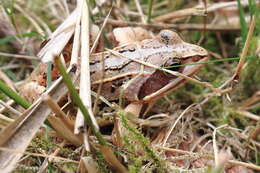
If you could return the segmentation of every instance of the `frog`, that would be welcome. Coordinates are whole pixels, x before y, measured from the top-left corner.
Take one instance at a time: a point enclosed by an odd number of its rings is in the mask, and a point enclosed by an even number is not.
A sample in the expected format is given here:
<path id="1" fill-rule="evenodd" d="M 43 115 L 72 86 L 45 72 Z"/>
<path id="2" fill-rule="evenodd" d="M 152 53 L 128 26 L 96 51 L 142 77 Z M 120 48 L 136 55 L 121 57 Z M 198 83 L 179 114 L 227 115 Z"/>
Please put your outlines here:
<path id="1" fill-rule="evenodd" d="M 128 103 L 147 103 L 155 100 L 161 97 L 167 93 L 179 87 L 187 81 L 186 79 L 180 76 L 167 73 L 164 69 L 190 76 L 194 75 L 203 66 L 201 62 L 207 61 L 209 57 L 207 51 L 203 48 L 197 45 L 185 42 L 177 32 L 169 30 L 161 30 L 154 38 L 146 39 L 141 41 L 129 43 L 129 44 L 114 48 L 113 51 L 106 51 L 104 52 L 91 54 L 90 59 L 90 64 L 91 86 L 93 91 L 97 91 L 99 86 L 102 85 L 100 95 L 107 99 L 109 101 L 115 101 L 121 98 L 125 99 Z M 42 62 L 31 76 L 30 81 L 33 82 L 42 87 L 46 87 L 46 77 L 47 65 Z M 54 66 L 52 72 L 52 79 L 55 80 L 59 77 L 57 70 Z M 153 65 L 152 67 L 144 64 L 139 62 L 142 62 Z M 192 63 L 200 63 L 195 65 Z"/>
<path id="2" fill-rule="evenodd" d="M 118 53 L 115 55 L 110 51 L 97 54 L 91 56 L 90 64 L 92 87 L 95 91 L 98 85 L 102 83 L 101 95 L 110 100 L 116 100 L 120 96 L 129 102 L 149 102 L 157 99 L 169 92 L 179 87 L 187 81 L 186 79 L 167 73 L 161 69 L 165 68 L 168 70 L 181 73 L 190 76 L 194 75 L 203 66 L 202 63 L 209 59 L 207 51 L 203 48 L 197 45 L 188 43 L 181 38 L 177 32 L 169 30 L 162 30 L 155 38 L 147 39 L 137 43 L 132 43 L 122 47 L 113 49 Z M 152 65 L 158 67 L 158 68 L 147 66 L 138 62 L 138 60 Z M 104 77 L 101 80 L 102 72 Z M 199 63 L 195 65 L 192 63 Z M 103 62 L 101 57 L 103 57 Z"/>

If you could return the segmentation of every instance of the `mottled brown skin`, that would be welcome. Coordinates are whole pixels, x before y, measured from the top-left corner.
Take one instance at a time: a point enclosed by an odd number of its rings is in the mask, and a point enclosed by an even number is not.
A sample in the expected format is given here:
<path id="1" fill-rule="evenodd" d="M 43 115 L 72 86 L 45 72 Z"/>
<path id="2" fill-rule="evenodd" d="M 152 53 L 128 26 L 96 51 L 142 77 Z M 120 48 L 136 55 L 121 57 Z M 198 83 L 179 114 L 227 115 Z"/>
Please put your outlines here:
<path id="1" fill-rule="evenodd" d="M 139 60 L 161 67 L 167 67 L 173 65 L 191 63 L 207 59 L 208 56 L 206 50 L 199 46 L 187 43 L 182 40 L 177 33 L 167 30 L 162 30 L 154 39 L 147 39 L 140 42 L 135 42 L 119 48 L 113 49 L 123 56 L 116 56 L 109 52 L 105 52 L 91 55 L 90 60 L 90 69 L 92 85 L 92 90 L 97 91 L 98 86 L 102 83 L 101 95 L 111 101 L 119 99 L 120 92 L 122 92 L 124 98 L 130 102 L 142 102 L 143 98 L 163 88 L 178 77 L 166 73 L 158 69 L 148 67 L 129 59 L 128 57 Z M 46 64 L 40 64 L 29 80 L 38 82 L 39 85 L 46 86 L 46 74 L 47 68 Z M 52 79 L 55 80 L 58 76 L 57 69 L 53 66 Z M 66 46 L 65 53 L 66 63 L 68 59 L 71 47 Z M 185 72 L 185 67 L 179 68 L 170 68 L 171 71 Z M 187 74 L 192 76 L 199 68 L 197 69 Z M 175 85 L 181 85 L 185 80 L 183 79 Z M 172 87 L 167 90 L 171 90 L 176 87 Z M 157 98 L 161 96 L 156 96 Z"/>

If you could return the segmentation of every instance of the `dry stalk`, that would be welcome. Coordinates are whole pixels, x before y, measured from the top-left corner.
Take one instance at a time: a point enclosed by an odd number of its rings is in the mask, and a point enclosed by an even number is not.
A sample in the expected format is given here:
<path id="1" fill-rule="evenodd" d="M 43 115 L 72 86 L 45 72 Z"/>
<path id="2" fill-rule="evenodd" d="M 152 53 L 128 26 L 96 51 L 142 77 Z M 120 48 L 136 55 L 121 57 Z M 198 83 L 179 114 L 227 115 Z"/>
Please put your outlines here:
<path id="1" fill-rule="evenodd" d="M 92 110 L 91 99 L 91 89 L 89 60 L 90 56 L 89 47 L 90 45 L 89 40 L 89 36 L 90 30 L 89 32 L 90 27 L 89 20 L 89 14 L 88 7 L 87 3 L 83 0 L 82 0 L 83 10 L 82 8 L 81 25 L 81 61 L 80 66 L 81 64 L 80 73 L 80 96 L 89 113 L 95 128 L 99 129 L 98 125 L 96 121 Z M 75 132 L 78 133 L 84 123 L 84 119 L 82 113 L 78 110 L 76 123 L 75 128 Z M 81 120 L 81 122 L 79 121 L 77 120 Z"/>
<path id="2" fill-rule="evenodd" d="M 82 12 L 82 7 L 83 7 L 81 3 L 81 1 L 77 3 L 77 7 L 79 10 L 77 14 L 76 20 L 76 24 L 74 34 L 72 50 L 71 57 L 70 66 L 77 65 L 78 63 L 79 54 L 80 46 L 80 24 Z"/>
<path id="3" fill-rule="evenodd" d="M 239 64 L 238 64 L 235 72 L 232 77 L 219 87 L 220 89 L 223 88 L 228 85 L 232 82 L 236 82 L 239 78 L 241 72 L 245 62 L 246 56 L 248 52 L 251 41 L 252 40 L 253 34 L 255 27 L 256 21 L 255 16 L 253 16 L 251 21 L 250 23 L 249 30 L 247 36 L 246 41 L 241 54 Z"/>
<path id="4" fill-rule="evenodd" d="M 135 4 L 137 8 L 138 12 L 140 15 L 142 23 L 146 24 L 145 16 L 141 7 L 139 0 L 134 0 L 135 2 Z"/>
<path id="5" fill-rule="evenodd" d="M 177 124 L 184 115 L 189 111 L 190 111 L 190 109 L 196 104 L 192 104 L 186 108 L 181 114 L 181 116 L 180 114 L 174 123 L 171 127 L 169 131 L 167 133 L 163 141 L 162 145 L 163 147 L 167 144 L 166 143 L 172 132 L 176 126 Z"/>
<path id="6" fill-rule="evenodd" d="M 6 105 L 11 106 L 15 103 L 14 100 L 8 100 L 6 104 Z M 0 114 L 6 111 L 6 107 L 2 107 L 1 109 L 0 107 Z"/>
<path id="7" fill-rule="evenodd" d="M 0 99 L 0 104 L 4 106 L 6 109 L 8 111 L 14 115 L 16 116 L 14 117 L 20 117 L 18 116 L 22 115 L 22 113 L 13 108 L 9 105 L 1 100 Z"/>
<path id="8" fill-rule="evenodd" d="M 222 128 L 227 127 L 227 125 L 225 124 L 223 125 L 222 125 L 214 129 L 213 134 L 213 144 L 214 156 L 215 164 L 216 166 L 220 165 L 219 160 L 220 162 L 219 156 L 219 152 L 216 139 L 216 134 L 218 130 Z"/>
<path id="9" fill-rule="evenodd" d="M 157 17 L 153 19 L 156 22 L 163 22 L 169 20 L 174 20 L 172 19 L 187 17 L 195 15 L 204 16 L 205 14 L 205 12 L 210 13 L 215 12 L 223 8 L 233 7 L 237 7 L 237 2 L 233 1 L 234 2 L 222 2 L 214 3 L 209 6 L 208 5 L 206 12 L 203 5 L 199 5 L 195 6 L 192 8 L 183 9 L 168 13 Z M 241 4 L 245 6 L 248 5 L 248 1 L 246 0 L 242 0 L 241 3 Z"/>
<path id="10" fill-rule="evenodd" d="M 11 57 L 21 59 L 36 60 L 40 61 L 39 60 L 39 58 L 35 56 L 22 55 L 18 54 L 14 54 L 2 52 L 0 52 L 0 56 Z"/>
<path id="11" fill-rule="evenodd" d="M 27 152 L 23 152 L 18 150 L 12 149 L 1 147 L 0 146 L 0 151 L 6 152 L 17 153 L 25 155 L 28 155 L 32 156 L 41 157 L 52 159 L 60 160 L 65 162 L 74 163 L 78 164 L 79 162 L 77 161 L 65 158 L 56 156 L 43 154 L 35 153 Z"/>
<path id="12" fill-rule="evenodd" d="M 105 71 L 104 57 L 102 53 L 101 60 L 102 64 L 101 81 L 98 87 L 96 100 L 95 101 L 93 108 L 93 112 L 95 115 L 98 105 L 98 101 L 100 98 L 100 94 L 102 89 L 104 77 L 105 76 L 105 72 L 104 69 Z M 108 14 L 105 19 L 104 23 L 103 23 L 101 28 L 96 38 L 90 51 L 90 55 L 92 54 L 95 49 L 97 45 L 104 28 L 106 26 L 107 22 L 108 19 L 111 13 L 112 9 L 113 8 L 111 8 Z"/>
<path id="13" fill-rule="evenodd" d="M 258 170 L 258 171 L 260 170 L 260 166 L 250 163 L 243 162 L 234 160 L 228 160 L 228 162 L 229 164 L 243 166 L 254 170 Z M 196 153 L 187 151 L 176 149 L 164 147 L 158 146 L 156 146 L 156 148 L 164 150 L 170 152 L 184 154 L 189 154 L 193 155 L 198 153 Z M 214 159 L 214 157 L 212 153 L 206 153 L 199 156 L 207 158 L 211 159 Z"/>
<path id="14" fill-rule="evenodd" d="M 259 115 L 256 115 L 250 112 L 243 110 L 235 110 L 236 113 L 237 111 L 237 113 L 246 117 L 250 119 L 257 120 L 255 121 L 260 121 L 260 119 Z"/>
<path id="15" fill-rule="evenodd" d="M 151 29 L 155 29 L 159 30 L 164 29 L 173 29 L 181 31 L 184 30 L 200 30 L 198 31 L 204 30 L 205 26 L 204 24 L 162 24 L 158 23 L 154 24 L 146 24 L 135 22 L 130 22 L 126 21 L 109 19 L 107 23 L 116 27 L 124 27 L 131 26 L 135 27 L 137 26 Z M 221 32 L 232 31 L 239 31 L 241 27 L 229 25 L 220 25 L 208 24 L 207 26 L 206 24 L 207 31 L 217 31 Z M 104 21 L 104 19 L 99 21 L 96 23 L 100 23 Z"/>
<path id="16" fill-rule="evenodd" d="M 38 172 L 36 173 L 42 173 L 46 172 L 46 170 L 50 162 L 53 162 L 54 158 L 49 158 L 47 159 L 46 157 L 43 163 L 40 167 Z M 49 155 L 52 156 L 57 156 L 59 154 L 60 150 L 60 148 L 64 147 L 66 143 L 65 139 L 60 145 L 59 143 L 59 148 L 58 148 L 51 154 Z"/>
<path id="17" fill-rule="evenodd" d="M 62 122 L 68 127 L 65 127 L 71 130 L 73 130 L 73 126 L 68 119 L 66 115 L 61 109 L 57 103 L 48 95 L 44 95 L 42 96 L 43 98 L 44 103 L 48 105 L 58 118 L 59 117 Z"/>

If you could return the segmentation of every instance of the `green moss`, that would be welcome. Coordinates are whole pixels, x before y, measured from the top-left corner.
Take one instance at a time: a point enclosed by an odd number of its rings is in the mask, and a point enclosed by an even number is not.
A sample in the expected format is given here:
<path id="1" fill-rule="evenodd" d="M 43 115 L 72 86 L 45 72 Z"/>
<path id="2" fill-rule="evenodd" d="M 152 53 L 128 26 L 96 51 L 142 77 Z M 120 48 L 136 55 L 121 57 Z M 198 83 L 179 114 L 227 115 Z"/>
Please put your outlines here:
<path id="1" fill-rule="evenodd" d="M 130 150 L 134 150 L 136 151 L 134 153 L 138 154 L 142 154 L 139 152 L 142 151 L 146 154 L 144 156 L 146 159 L 146 161 L 149 161 L 154 163 L 156 171 L 159 172 L 165 172 L 166 170 L 166 163 L 162 161 L 152 149 L 150 145 L 150 142 L 148 138 L 144 137 L 142 133 L 135 127 L 134 126 L 129 124 L 129 120 L 127 119 L 128 113 L 123 112 L 125 111 L 120 110 L 118 113 L 123 126 L 127 131 L 124 138 L 127 145 L 128 147 L 130 144 L 133 145 L 137 145 L 129 147 Z M 129 167 L 133 172 L 139 170 L 140 164 L 143 160 L 143 158 L 138 158 L 141 156 L 135 157 L 134 157 L 132 161 L 133 165 L 129 165 Z M 135 146 L 136 147 L 140 147 L 142 149 L 140 150 L 136 150 Z M 127 139 L 131 139 L 131 144 L 130 141 L 130 140 Z M 129 157 L 132 158 L 133 156 Z M 133 115 L 128 115 L 131 116 Z"/>
<path id="2" fill-rule="evenodd" d="M 253 95 L 255 91 L 256 91 L 260 90 L 260 69 L 259 71 L 260 64 L 260 60 L 258 59 L 254 60 L 251 60 L 247 62 L 247 66 L 245 68 L 242 72 L 241 77 L 241 90 L 238 92 L 242 92 L 245 95 L 249 97 Z"/>
<path id="3" fill-rule="evenodd" d="M 98 150 L 97 151 L 94 147 L 93 150 L 93 152 L 91 154 L 93 155 L 93 159 L 94 157 L 96 162 L 97 162 L 98 168 L 101 173 L 111 173 L 111 171 L 110 171 L 106 161 L 105 160 L 102 153 Z"/>

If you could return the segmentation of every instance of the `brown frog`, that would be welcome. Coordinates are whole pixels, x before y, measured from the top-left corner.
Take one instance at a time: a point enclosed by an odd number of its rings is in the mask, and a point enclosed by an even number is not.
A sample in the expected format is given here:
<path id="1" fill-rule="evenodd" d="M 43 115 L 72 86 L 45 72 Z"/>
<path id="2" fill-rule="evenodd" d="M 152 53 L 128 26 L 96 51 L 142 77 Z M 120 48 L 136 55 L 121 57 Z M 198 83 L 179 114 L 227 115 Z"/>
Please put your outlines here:
<path id="1" fill-rule="evenodd" d="M 207 51 L 201 47 L 196 45 L 184 42 L 177 33 L 169 30 L 162 30 L 155 38 L 129 44 L 113 50 L 114 54 L 110 51 L 91 55 L 90 60 L 90 69 L 92 84 L 92 88 L 95 92 L 100 84 L 102 85 L 101 95 L 111 101 L 118 100 L 120 96 L 131 102 L 147 102 L 156 99 L 178 87 L 186 81 L 183 77 L 173 75 L 161 70 L 163 68 L 190 76 L 197 72 L 202 66 L 202 64 L 182 66 L 184 65 L 204 61 L 208 59 Z M 33 73 L 31 80 L 36 82 L 42 86 L 46 85 L 46 64 L 41 64 L 36 73 Z M 152 67 L 140 63 L 140 61 L 152 65 Z M 58 77 L 57 73 L 53 74 L 53 80 Z"/>
<path id="2" fill-rule="evenodd" d="M 149 101 L 160 97 L 167 92 L 172 90 L 186 82 L 184 78 L 173 75 L 161 70 L 160 68 L 166 68 L 172 71 L 176 71 L 191 76 L 203 66 L 201 64 L 184 66 L 186 64 L 191 64 L 195 62 L 201 62 L 208 59 L 207 51 L 201 47 L 196 45 L 184 42 L 177 33 L 169 30 L 162 30 L 154 39 L 148 39 L 119 48 L 115 49 L 118 53 L 117 55 L 107 52 L 91 56 L 91 76 L 93 89 L 96 89 L 98 84 L 99 84 L 103 81 L 102 90 L 101 95 L 110 100 L 115 100 L 119 98 L 120 92 L 122 93 L 122 97 L 131 102 L 149 102 Z M 159 68 L 155 68 L 147 66 L 135 61 L 136 60 L 140 60 L 146 63 L 159 67 Z M 103 75 L 101 70 L 105 71 L 103 80 L 99 77 Z M 104 60 L 102 63 L 101 59 L 102 55 Z"/>

